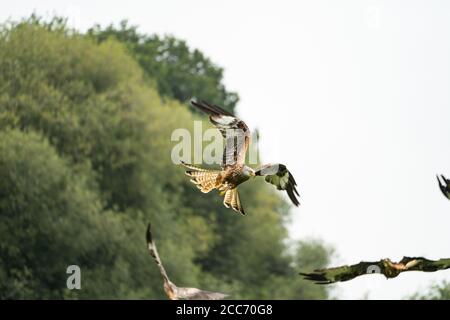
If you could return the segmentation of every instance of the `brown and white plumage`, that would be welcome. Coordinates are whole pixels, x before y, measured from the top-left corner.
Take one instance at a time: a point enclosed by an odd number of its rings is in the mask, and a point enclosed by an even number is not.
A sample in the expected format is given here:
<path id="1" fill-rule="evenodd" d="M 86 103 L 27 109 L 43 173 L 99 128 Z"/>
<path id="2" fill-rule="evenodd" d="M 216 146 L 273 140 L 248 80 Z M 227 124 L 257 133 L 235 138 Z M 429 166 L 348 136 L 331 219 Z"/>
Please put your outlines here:
<path id="1" fill-rule="evenodd" d="M 360 262 L 360 263 L 348 266 L 349 265 L 333 268 L 320 269 L 310 273 L 299 273 L 305 277 L 305 279 L 313 281 L 317 284 L 331 284 L 331 283 L 348 281 L 360 276 L 368 274 L 382 274 L 387 278 L 394 278 L 403 272 L 412 271 L 433 272 L 450 268 L 450 259 L 429 260 L 422 257 L 403 257 L 403 259 L 397 263 L 393 262 L 389 259 L 383 259 L 379 261 L 371 262 Z"/>
<path id="2" fill-rule="evenodd" d="M 207 193 L 216 188 L 219 187 L 218 180 L 219 174 L 220 176 L 220 171 L 216 170 L 210 170 L 199 167 L 181 162 L 188 170 L 185 172 L 187 176 L 191 177 L 190 181 L 196 185 L 202 193 Z"/>
<path id="3" fill-rule="evenodd" d="M 245 156 L 251 141 L 251 134 L 249 128 L 244 122 L 228 112 L 215 105 L 211 105 L 203 101 L 201 102 L 191 101 L 192 105 L 210 116 L 211 123 L 221 132 L 222 136 L 225 140 L 222 162 L 222 166 L 232 166 L 236 164 L 243 165 L 245 161 Z"/>
<path id="4" fill-rule="evenodd" d="M 239 194 L 236 187 L 233 189 L 228 190 L 225 192 L 223 204 L 225 205 L 225 207 L 229 208 L 231 207 L 232 209 L 245 215 L 245 213 L 240 200 Z"/>
<path id="5" fill-rule="evenodd" d="M 219 300 L 223 299 L 229 295 L 223 293 L 206 291 L 195 288 L 191 288 L 179 287 L 172 283 L 169 278 L 159 256 L 155 243 L 153 240 L 151 230 L 151 225 L 149 224 L 147 228 L 146 237 L 149 252 L 155 261 L 158 267 L 164 282 L 164 290 L 166 294 L 170 300 L 181 300 L 179 299 L 188 300 Z"/>
<path id="6" fill-rule="evenodd" d="M 298 207 L 299 203 L 297 197 L 299 194 L 296 188 L 296 182 L 292 175 L 287 169 L 285 165 L 279 164 L 271 164 L 265 165 L 255 170 L 245 165 L 245 157 L 251 141 L 251 134 L 249 128 L 244 122 L 233 115 L 217 106 L 202 102 L 191 101 L 192 105 L 203 112 L 209 115 L 210 120 L 221 133 L 225 141 L 221 166 L 221 170 L 210 170 L 188 164 L 181 162 L 187 168 L 186 173 L 191 178 L 191 182 L 195 184 L 202 192 L 207 193 L 215 189 L 219 190 L 220 195 L 224 196 L 224 206 L 245 215 L 245 212 L 241 203 L 237 186 L 255 176 L 265 176 L 265 181 L 274 185 L 277 189 L 286 191 L 293 204 Z"/>

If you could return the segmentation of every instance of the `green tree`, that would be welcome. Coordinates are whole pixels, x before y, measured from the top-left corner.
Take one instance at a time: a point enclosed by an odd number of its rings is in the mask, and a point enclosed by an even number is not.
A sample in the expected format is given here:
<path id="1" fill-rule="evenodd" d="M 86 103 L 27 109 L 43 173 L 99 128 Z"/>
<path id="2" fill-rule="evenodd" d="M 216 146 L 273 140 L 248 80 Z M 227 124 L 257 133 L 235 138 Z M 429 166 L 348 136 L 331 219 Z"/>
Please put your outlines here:
<path id="1" fill-rule="evenodd" d="M 146 224 L 151 220 L 161 256 L 172 280 L 180 286 L 194 286 L 231 293 L 233 298 L 325 298 L 327 293 L 323 287 L 313 287 L 298 276 L 301 261 L 310 261 L 315 269 L 326 263 L 328 251 L 321 243 L 312 243 L 310 249 L 304 243 L 294 252 L 287 244 L 286 222 L 289 216 L 289 206 L 273 188 L 262 181 L 255 181 L 242 187 L 241 196 L 248 213 L 246 217 L 238 216 L 222 205 L 222 199 L 214 194 L 201 194 L 184 176 L 183 169 L 173 164 L 170 158 L 172 146 L 170 135 L 177 128 L 191 128 L 194 120 L 201 118 L 175 99 L 161 99 L 159 81 L 168 81 L 162 74 L 149 72 L 130 50 L 128 41 L 124 44 L 108 36 L 99 41 L 93 37 L 93 30 L 88 36 L 65 28 L 63 19 L 47 22 L 34 18 L 0 28 L 0 128 L 1 139 L 0 200 L 1 237 L 0 256 L 0 296 L 14 298 L 160 298 L 164 296 L 158 270 L 147 253 L 144 238 Z M 82 269 L 84 289 L 79 292 L 65 290 L 65 266 L 78 263 Z M 173 84 L 182 86 L 186 78 L 172 78 Z M 223 92 L 217 86 L 212 95 L 219 97 Z M 203 80 L 210 84 L 214 81 L 206 74 Z"/>
<path id="2" fill-rule="evenodd" d="M 138 32 L 136 26 L 129 26 L 127 21 L 122 21 L 118 26 L 110 25 L 104 28 L 98 25 L 89 30 L 88 34 L 94 37 L 101 42 L 113 38 L 125 44 L 142 68 L 148 77 L 155 81 L 159 93 L 164 97 L 170 97 L 184 103 L 194 97 L 198 97 L 219 105 L 232 112 L 239 99 L 237 93 L 228 91 L 223 83 L 223 69 L 219 67 L 197 49 L 191 50 L 186 42 L 171 36 L 161 37 L 157 35 L 149 36 Z"/>
<path id="3" fill-rule="evenodd" d="M 69 33 L 64 30 L 50 30 L 35 23 L 24 22 L 2 31 L 0 65 L 5 72 L 0 76 L 0 86 L 3 90 L 0 95 L 0 130 L 11 128 L 27 132 L 31 130 L 41 132 L 55 149 L 60 157 L 67 159 L 68 165 L 79 168 L 89 168 L 92 172 L 86 182 L 87 186 L 98 187 L 101 209 L 111 211 L 113 216 L 123 221 L 122 230 L 127 232 L 127 238 L 120 242 L 126 247 L 122 254 L 117 253 L 121 267 L 108 282 L 112 287 L 125 289 L 113 297 L 123 297 L 153 287 L 158 289 L 158 295 L 162 297 L 161 285 L 155 269 L 152 281 L 146 282 L 152 262 L 145 249 L 144 234 L 147 221 L 152 221 L 166 238 L 160 244 L 162 248 L 167 246 L 166 257 L 186 261 L 183 269 L 179 268 L 172 273 L 176 279 L 180 273 L 195 283 L 199 268 L 192 263 L 193 251 L 187 250 L 180 254 L 174 244 L 189 237 L 180 229 L 189 227 L 189 218 L 182 217 L 184 223 L 176 221 L 176 202 L 171 202 L 175 197 L 168 189 L 175 189 L 182 176 L 174 174 L 171 163 L 166 164 L 164 155 L 170 155 L 170 146 L 167 142 L 173 123 L 170 119 L 170 111 L 177 107 L 189 117 L 190 113 L 184 108 L 174 105 L 172 109 L 163 104 L 155 91 L 145 85 L 139 67 L 120 44 L 110 41 L 99 44 L 76 33 Z M 91 286 L 92 290 L 81 290 L 89 297 L 110 297 L 114 291 L 101 286 Z M 129 281 L 121 276 L 127 273 L 137 282 Z M 61 259 L 61 264 L 67 263 L 65 256 L 55 256 Z M 134 264 L 133 272 L 127 271 L 127 265 Z M 141 297 L 155 296 L 148 294 Z"/>
<path id="4" fill-rule="evenodd" d="M 121 259 L 117 257 L 117 251 L 121 251 L 121 241 L 125 240 L 125 234 L 120 224 L 120 220 L 111 212 L 103 211 L 98 193 L 87 185 L 89 171 L 85 169 L 72 170 L 68 161 L 61 159 L 56 152 L 41 135 L 31 132 L 26 133 L 16 130 L 7 130 L 0 133 L 0 231 L 1 235 L 0 252 L 0 298 L 45 298 L 78 297 L 66 288 L 66 267 L 72 264 L 79 265 L 82 270 L 82 285 L 87 287 L 80 291 L 80 296 L 97 297 L 94 293 L 99 287 L 103 297 L 121 297 L 129 292 L 118 292 L 114 286 L 108 285 L 112 276 L 119 275 L 124 284 L 130 282 L 126 273 L 120 273 L 115 269 L 121 265 Z"/>

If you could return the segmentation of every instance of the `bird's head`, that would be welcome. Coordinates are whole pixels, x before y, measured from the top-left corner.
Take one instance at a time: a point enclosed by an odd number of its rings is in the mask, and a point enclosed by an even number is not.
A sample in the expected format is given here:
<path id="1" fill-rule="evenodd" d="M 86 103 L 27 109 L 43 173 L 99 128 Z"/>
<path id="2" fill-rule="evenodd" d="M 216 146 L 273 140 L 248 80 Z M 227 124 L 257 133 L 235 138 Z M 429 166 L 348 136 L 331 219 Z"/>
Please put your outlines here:
<path id="1" fill-rule="evenodd" d="M 251 168 L 247 166 L 244 166 L 243 169 L 243 175 L 250 178 L 250 177 L 254 177 L 256 175 L 254 170 Z"/>

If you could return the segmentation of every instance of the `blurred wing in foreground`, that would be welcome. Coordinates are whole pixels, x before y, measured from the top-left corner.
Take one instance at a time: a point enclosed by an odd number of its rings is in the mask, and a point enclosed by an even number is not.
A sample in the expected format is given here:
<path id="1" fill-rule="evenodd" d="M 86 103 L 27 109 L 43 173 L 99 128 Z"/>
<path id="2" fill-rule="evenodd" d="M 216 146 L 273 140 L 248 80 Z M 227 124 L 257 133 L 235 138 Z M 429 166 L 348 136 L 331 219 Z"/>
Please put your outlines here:
<path id="1" fill-rule="evenodd" d="M 160 259 L 155 243 L 152 236 L 150 223 L 147 228 L 146 237 L 149 252 L 155 261 L 158 267 L 164 283 L 164 290 L 166 294 L 170 300 L 178 300 L 182 299 L 187 300 L 218 300 L 223 299 L 229 295 L 227 295 L 222 293 L 205 291 L 195 288 L 188 288 L 178 287 L 173 283 L 169 279 Z"/>

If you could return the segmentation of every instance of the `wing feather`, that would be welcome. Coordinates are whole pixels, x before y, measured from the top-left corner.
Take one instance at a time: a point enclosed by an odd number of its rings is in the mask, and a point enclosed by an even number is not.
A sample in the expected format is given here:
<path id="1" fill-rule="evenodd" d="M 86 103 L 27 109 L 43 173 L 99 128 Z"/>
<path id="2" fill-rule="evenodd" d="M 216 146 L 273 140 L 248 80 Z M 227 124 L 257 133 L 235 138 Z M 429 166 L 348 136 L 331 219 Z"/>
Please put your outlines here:
<path id="1" fill-rule="evenodd" d="M 408 268 L 404 271 L 414 271 L 433 272 L 441 270 L 450 269 L 450 259 L 446 258 L 437 260 L 429 260 L 425 258 L 421 257 L 415 257 L 413 258 L 409 257 L 405 257 L 399 262 L 403 264 Z"/>
<path id="2" fill-rule="evenodd" d="M 306 280 L 311 280 L 318 284 L 329 284 L 342 281 L 348 281 L 355 278 L 366 274 L 379 273 L 383 270 L 383 266 L 380 260 L 379 262 L 361 262 L 357 264 L 352 265 L 348 265 L 332 268 L 314 270 L 314 272 L 310 273 L 300 273 L 300 275 L 303 275 Z"/>
<path id="3" fill-rule="evenodd" d="M 285 190 L 287 193 L 290 199 L 295 206 L 299 206 L 300 202 L 297 198 L 299 194 L 296 188 L 297 184 L 293 176 L 287 169 L 285 165 L 281 164 L 267 164 L 262 166 L 255 171 L 255 176 L 265 176 L 265 181 L 275 186 L 279 190 Z"/>
<path id="4" fill-rule="evenodd" d="M 412 271 L 434 272 L 441 270 L 450 269 L 450 259 L 429 260 L 422 257 L 405 257 L 398 263 L 392 263 L 389 259 L 385 259 L 375 262 L 361 262 L 350 266 L 346 265 L 340 267 L 315 270 L 311 273 L 299 273 L 307 280 L 311 280 L 318 284 L 331 284 L 331 283 L 347 281 L 366 274 L 381 273 L 387 278 L 394 278 L 403 272 Z"/>
<path id="5" fill-rule="evenodd" d="M 204 101 L 199 102 L 195 101 L 191 101 L 192 105 L 203 112 L 209 115 L 211 123 L 220 131 L 225 141 L 223 153 L 222 166 L 238 164 L 244 164 L 245 160 L 245 156 L 251 141 L 251 134 L 247 124 L 230 113 L 215 105 L 211 105 Z"/>

